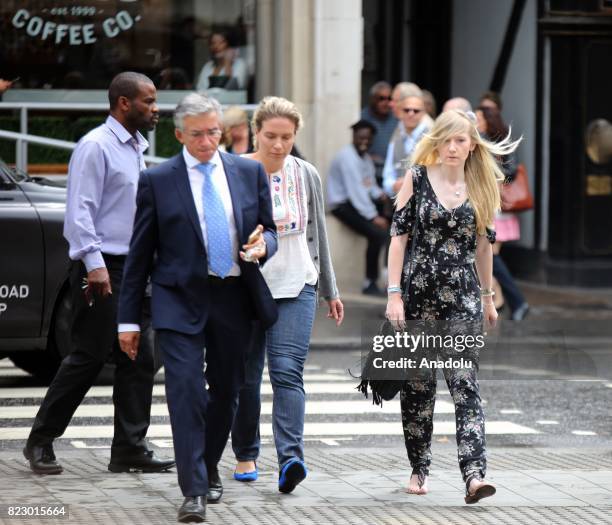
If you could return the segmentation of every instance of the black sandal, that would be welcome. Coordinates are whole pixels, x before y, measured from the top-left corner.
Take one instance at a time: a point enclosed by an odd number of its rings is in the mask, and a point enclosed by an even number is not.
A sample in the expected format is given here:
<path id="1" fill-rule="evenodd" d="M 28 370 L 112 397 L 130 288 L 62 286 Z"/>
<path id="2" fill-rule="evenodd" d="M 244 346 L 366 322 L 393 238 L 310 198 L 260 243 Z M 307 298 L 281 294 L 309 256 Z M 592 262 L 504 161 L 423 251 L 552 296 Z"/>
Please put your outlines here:
<path id="1" fill-rule="evenodd" d="M 487 483 L 478 488 L 474 493 L 470 493 L 469 488 L 471 481 L 475 479 L 479 481 L 484 481 L 480 477 L 476 475 L 471 475 L 466 481 L 466 495 L 464 499 L 466 504 L 473 504 L 478 502 L 482 499 L 494 495 L 496 492 L 496 488 L 491 484 Z"/>

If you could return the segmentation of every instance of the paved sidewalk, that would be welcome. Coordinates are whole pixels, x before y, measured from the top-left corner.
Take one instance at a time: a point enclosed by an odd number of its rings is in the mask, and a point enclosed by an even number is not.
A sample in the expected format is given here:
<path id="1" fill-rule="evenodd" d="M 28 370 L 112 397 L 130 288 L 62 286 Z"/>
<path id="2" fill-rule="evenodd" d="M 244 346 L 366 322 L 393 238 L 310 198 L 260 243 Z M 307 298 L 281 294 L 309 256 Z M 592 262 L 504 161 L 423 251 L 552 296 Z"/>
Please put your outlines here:
<path id="1" fill-rule="evenodd" d="M 394 524 L 495 524 L 546 523 L 561 524 L 586 523 L 592 525 L 612 523 L 612 449 L 540 449 L 494 448 L 489 451 L 489 480 L 495 483 L 498 490 L 495 496 L 472 506 L 463 503 L 463 486 L 456 463 L 455 446 L 435 444 L 429 495 L 415 496 L 406 493 L 405 488 L 409 475 L 405 451 L 401 446 L 370 449 L 345 447 L 307 448 L 307 460 L 310 470 L 307 480 L 290 495 L 281 495 L 277 489 L 277 474 L 273 448 L 266 446 L 258 464 L 261 475 L 257 482 L 247 484 L 231 480 L 231 455 L 227 451 L 220 467 L 225 489 L 222 503 L 208 506 L 207 522 L 214 524 Z M 159 524 L 176 523 L 176 511 L 182 500 L 174 471 L 161 474 L 111 474 L 106 470 L 108 449 L 74 451 L 62 449 L 61 445 L 55 448 L 66 470 L 61 476 L 37 477 L 27 469 L 24 458 L 14 451 L 3 451 L 0 466 L 3 487 L 0 493 L 1 523 L 49 523 L 53 520 L 8 520 L 4 504 L 32 505 L 69 504 L 70 519 L 56 522 L 76 523 Z"/>
<path id="2" fill-rule="evenodd" d="M 521 282 L 520 286 L 531 308 L 528 318 L 530 321 L 543 320 L 547 321 L 556 320 L 612 321 L 612 289 L 565 288 L 525 282 Z M 359 348 L 361 341 L 360 337 L 363 321 L 383 321 L 386 304 L 386 298 L 374 298 L 357 293 L 347 293 L 341 290 L 343 302 L 345 303 L 345 319 L 343 324 L 339 327 L 325 318 L 326 311 L 322 304 L 319 308 L 313 331 L 311 348 L 320 349 Z M 500 313 L 500 319 L 507 319 L 509 315 L 507 308 Z"/>

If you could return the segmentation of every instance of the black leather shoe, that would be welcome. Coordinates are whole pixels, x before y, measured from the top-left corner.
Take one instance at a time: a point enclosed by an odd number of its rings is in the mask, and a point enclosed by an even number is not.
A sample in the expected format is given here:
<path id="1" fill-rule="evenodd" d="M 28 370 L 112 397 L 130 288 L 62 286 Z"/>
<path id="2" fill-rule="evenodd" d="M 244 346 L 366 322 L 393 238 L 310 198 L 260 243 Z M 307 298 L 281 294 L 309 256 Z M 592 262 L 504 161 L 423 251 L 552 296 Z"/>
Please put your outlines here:
<path id="1" fill-rule="evenodd" d="M 223 486 L 220 478 L 219 473 L 217 468 L 210 470 L 208 474 L 208 481 L 209 487 L 207 495 L 207 499 L 208 503 L 214 504 L 219 502 L 223 494 Z"/>
<path id="2" fill-rule="evenodd" d="M 206 498 L 203 496 L 196 496 L 192 497 L 186 497 L 183 503 L 179 509 L 177 518 L 178 522 L 187 523 L 200 523 L 205 521 L 206 509 Z"/>
<path id="3" fill-rule="evenodd" d="M 27 446 L 23 449 L 23 453 L 26 459 L 29 460 L 29 465 L 32 471 L 37 474 L 45 474 L 50 475 L 61 474 L 63 470 L 62 466 L 57 461 L 54 453 L 52 444 L 45 444 L 47 445 L 35 446 Z"/>
<path id="4" fill-rule="evenodd" d="M 172 468 L 175 464 L 174 459 L 163 459 L 154 457 L 154 452 L 151 450 L 143 450 L 142 452 L 123 456 L 111 456 L 111 460 L 108 466 L 108 470 L 114 473 L 121 473 L 125 472 L 138 471 L 146 473 L 151 473 L 164 471 Z"/>

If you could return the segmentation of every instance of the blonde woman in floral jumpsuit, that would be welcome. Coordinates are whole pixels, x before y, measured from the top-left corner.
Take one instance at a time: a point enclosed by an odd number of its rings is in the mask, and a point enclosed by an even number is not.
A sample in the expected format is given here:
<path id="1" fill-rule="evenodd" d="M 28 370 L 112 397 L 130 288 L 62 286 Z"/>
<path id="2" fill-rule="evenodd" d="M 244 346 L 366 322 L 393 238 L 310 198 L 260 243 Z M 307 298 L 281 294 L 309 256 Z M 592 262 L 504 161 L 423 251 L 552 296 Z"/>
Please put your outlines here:
<path id="1" fill-rule="evenodd" d="M 507 154 L 515 149 L 519 141 L 511 142 L 509 138 L 494 145 L 481 138 L 475 126 L 475 115 L 452 109 L 439 116 L 430 132 L 421 140 L 412 158 L 413 164 L 398 195 L 391 231 L 392 237 L 389 254 L 389 287 L 387 316 L 397 328 L 403 327 L 406 320 L 427 320 L 495 323 L 497 318 L 492 295 L 492 250 L 495 234 L 488 226 L 493 224 L 496 210 L 500 207 L 498 181 L 504 178 L 493 156 Z M 473 503 L 495 493 L 495 488 L 484 480 L 486 468 L 485 425 L 475 368 L 444 368 L 444 376 L 455 405 L 456 425 L 459 464 L 466 487 L 465 503 Z M 426 369 L 419 378 L 406 381 L 400 395 L 403 427 L 407 450 L 412 469 L 408 492 L 414 494 L 426 494 L 431 456 L 431 444 L 436 386 L 436 369 Z M 420 191 L 421 198 L 419 220 L 416 232 L 412 271 L 408 280 L 403 265 L 405 252 L 410 249 L 410 240 L 417 207 L 415 194 Z"/>

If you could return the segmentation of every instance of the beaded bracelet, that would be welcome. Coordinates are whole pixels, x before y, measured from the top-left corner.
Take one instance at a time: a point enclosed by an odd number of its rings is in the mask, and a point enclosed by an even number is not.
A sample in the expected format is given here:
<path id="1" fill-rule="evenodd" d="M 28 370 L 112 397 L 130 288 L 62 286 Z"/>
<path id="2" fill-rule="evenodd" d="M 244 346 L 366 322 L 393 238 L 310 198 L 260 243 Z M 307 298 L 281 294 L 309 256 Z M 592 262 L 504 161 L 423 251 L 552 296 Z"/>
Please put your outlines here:
<path id="1" fill-rule="evenodd" d="M 494 290 L 489 288 L 490 289 L 481 289 L 480 292 L 481 297 L 492 297 L 495 295 L 495 291 Z"/>

